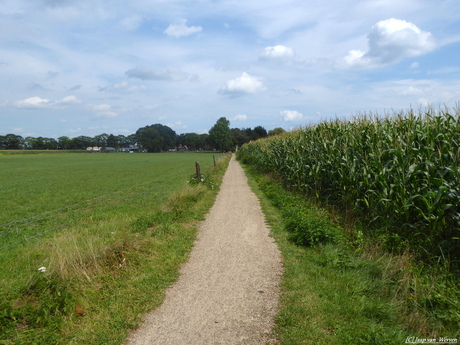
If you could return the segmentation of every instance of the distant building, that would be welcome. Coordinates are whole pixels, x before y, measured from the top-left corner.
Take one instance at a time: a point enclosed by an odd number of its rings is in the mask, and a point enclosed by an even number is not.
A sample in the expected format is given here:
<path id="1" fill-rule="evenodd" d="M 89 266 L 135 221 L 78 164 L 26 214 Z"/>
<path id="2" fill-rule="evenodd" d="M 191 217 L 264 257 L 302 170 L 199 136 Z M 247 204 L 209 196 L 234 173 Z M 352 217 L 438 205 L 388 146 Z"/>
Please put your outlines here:
<path id="1" fill-rule="evenodd" d="M 127 147 L 121 148 L 120 151 L 123 152 L 139 152 L 140 150 L 138 146 L 136 145 L 130 145 Z"/>
<path id="2" fill-rule="evenodd" d="M 101 152 L 102 148 L 103 147 L 87 147 L 86 151 L 87 150 L 88 151 L 97 152 Z"/>

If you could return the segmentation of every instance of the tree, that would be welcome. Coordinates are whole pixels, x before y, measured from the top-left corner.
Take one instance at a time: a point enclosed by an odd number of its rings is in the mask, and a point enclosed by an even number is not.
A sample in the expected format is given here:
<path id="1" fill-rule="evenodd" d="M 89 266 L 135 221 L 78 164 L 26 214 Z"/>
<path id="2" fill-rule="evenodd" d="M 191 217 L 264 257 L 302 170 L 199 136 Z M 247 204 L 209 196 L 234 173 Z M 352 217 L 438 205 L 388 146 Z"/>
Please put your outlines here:
<path id="1" fill-rule="evenodd" d="M 0 143 L 3 149 L 9 149 L 7 150 L 16 149 L 20 149 L 25 139 L 21 136 L 13 134 L 8 134 L 6 135 L 1 137 L 1 143 Z"/>
<path id="2" fill-rule="evenodd" d="M 267 132 L 265 128 L 261 126 L 258 126 L 254 128 L 252 132 L 252 136 L 253 140 L 257 140 L 258 139 L 267 137 Z"/>
<path id="3" fill-rule="evenodd" d="M 94 138 L 95 146 L 102 147 L 108 146 L 107 144 L 108 134 L 104 133 L 103 134 L 97 135 Z"/>
<path id="4" fill-rule="evenodd" d="M 196 133 L 183 133 L 185 134 L 180 134 L 177 139 L 177 146 L 186 146 L 190 150 L 198 150 L 203 148 L 204 141 L 200 135 Z"/>
<path id="5" fill-rule="evenodd" d="M 85 149 L 88 147 L 93 147 L 95 142 L 93 138 L 86 136 L 80 136 L 73 138 L 71 141 L 71 147 L 75 149 Z"/>
<path id="6" fill-rule="evenodd" d="M 279 127 L 269 131 L 268 134 L 270 136 L 272 136 L 284 133 L 286 131 L 283 128 Z"/>
<path id="7" fill-rule="evenodd" d="M 125 137 L 125 141 L 123 145 L 123 146 L 134 145 L 138 145 L 138 138 L 136 134 L 132 134 Z"/>
<path id="8" fill-rule="evenodd" d="M 117 141 L 117 137 L 112 134 L 109 134 L 106 141 L 106 145 L 110 147 L 119 147 L 120 145 L 118 139 Z"/>
<path id="9" fill-rule="evenodd" d="M 231 150 L 232 140 L 232 136 L 231 131 L 229 126 L 230 122 L 224 117 L 220 117 L 217 121 L 215 125 L 210 129 L 209 134 L 211 140 L 219 151 L 223 152 Z"/>
<path id="10" fill-rule="evenodd" d="M 240 147 L 244 144 L 250 141 L 250 139 L 247 135 L 244 129 L 232 128 L 231 130 L 233 142 L 233 145 L 236 146 Z"/>
<path id="11" fill-rule="evenodd" d="M 168 127 L 160 124 L 156 124 L 144 127 L 138 129 L 136 133 L 138 140 L 139 144 L 150 152 L 155 152 L 166 151 L 171 148 L 175 146 L 176 139 L 176 135 L 175 131 Z"/>
<path id="12" fill-rule="evenodd" d="M 66 150 L 71 148 L 71 145 L 72 143 L 70 138 L 66 136 L 62 136 L 58 138 L 58 146 L 61 150 L 62 149 Z"/>

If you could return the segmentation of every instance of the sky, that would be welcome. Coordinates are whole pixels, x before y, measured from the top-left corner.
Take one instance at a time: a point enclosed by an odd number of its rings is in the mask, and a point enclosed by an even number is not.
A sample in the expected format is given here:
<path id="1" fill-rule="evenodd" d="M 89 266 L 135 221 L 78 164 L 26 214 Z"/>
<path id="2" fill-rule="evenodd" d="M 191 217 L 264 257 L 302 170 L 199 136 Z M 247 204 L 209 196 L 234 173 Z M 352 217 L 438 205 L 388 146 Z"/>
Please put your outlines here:
<path id="1" fill-rule="evenodd" d="M 102 133 L 129 135 L 141 127 L 158 123 L 169 126 L 178 133 L 206 133 L 220 117 L 227 117 L 231 128 L 263 127 L 268 130 L 280 127 L 288 130 L 334 118 L 352 118 L 365 113 L 391 114 L 398 111 L 450 108 L 458 108 L 460 99 L 460 0 L 249 0 L 9 0 L 0 0 L 0 135 L 12 133 L 26 137 L 94 136 Z"/>

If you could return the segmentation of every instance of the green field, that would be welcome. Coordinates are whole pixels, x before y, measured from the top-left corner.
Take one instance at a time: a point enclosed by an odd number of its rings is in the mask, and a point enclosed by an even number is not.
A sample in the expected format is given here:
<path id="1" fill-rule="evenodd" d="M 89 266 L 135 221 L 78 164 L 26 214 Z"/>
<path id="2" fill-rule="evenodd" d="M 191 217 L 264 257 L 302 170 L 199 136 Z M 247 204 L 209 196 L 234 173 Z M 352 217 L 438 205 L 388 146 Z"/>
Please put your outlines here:
<path id="1" fill-rule="evenodd" d="M 110 223 L 118 225 L 148 208 L 160 207 L 167 199 L 171 191 L 184 185 L 195 170 L 195 162 L 203 160 L 203 164 L 211 165 L 212 157 L 208 154 L 190 154 L 164 154 L 158 155 L 136 154 L 58 154 L 0 156 L 1 169 L 0 176 L 2 191 L 0 202 L 2 206 L 0 213 L 0 247 L 3 253 L 20 249 L 43 237 L 49 237 L 63 231 L 72 231 L 72 227 L 80 227 L 84 221 L 88 229 L 102 223 Z"/>
<path id="2" fill-rule="evenodd" d="M 161 299 L 163 289 L 175 279 L 178 266 L 185 259 L 194 239 L 195 226 L 209 208 L 216 193 L 219 179 L 213 175 L 220 172 L 219 167 L 213 168 L 213 155 L 208 153 L 163 153 L 159 154 L 87 153 L 63 153 L 59 154 L 0 155 L 0 183 L 2 191 L 0 195 L 0 261 L 0 344 L 26 343 L 49 344 L 91 343 L 96 344 L 121 343 L 128 329 L 134 327 L 142 312 L 158 304 Z M 200 162 L 205 183 L 193 183 L 196 162 Z M 46 272 L 38 271 L 45 266 Z"/>

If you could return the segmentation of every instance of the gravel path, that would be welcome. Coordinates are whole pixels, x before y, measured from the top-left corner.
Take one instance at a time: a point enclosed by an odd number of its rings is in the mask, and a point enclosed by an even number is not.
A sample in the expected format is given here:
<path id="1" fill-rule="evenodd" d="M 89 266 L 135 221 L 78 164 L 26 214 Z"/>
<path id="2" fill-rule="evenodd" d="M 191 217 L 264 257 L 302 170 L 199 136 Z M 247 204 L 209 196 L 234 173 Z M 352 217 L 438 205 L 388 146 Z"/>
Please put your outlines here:
<path id="1" fill-rule="evenodd" d="M 282 270 L 281 256 L 265 224 L 258 200 L 249 188 L 244 171 L 233 156 L 222 182 L 221 188 L 214 205 L 199 229 L 198 237 L 188 262 L 182 266 L 180 279 L 168 290 L 163 304 L 147 316 L 143 325 L 128 338 L 127 345 L 164 345 L 265 344 L 271 340 L 270 334 L 277 309 L 279 294 L 279 286 Z"/>

